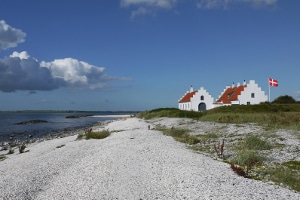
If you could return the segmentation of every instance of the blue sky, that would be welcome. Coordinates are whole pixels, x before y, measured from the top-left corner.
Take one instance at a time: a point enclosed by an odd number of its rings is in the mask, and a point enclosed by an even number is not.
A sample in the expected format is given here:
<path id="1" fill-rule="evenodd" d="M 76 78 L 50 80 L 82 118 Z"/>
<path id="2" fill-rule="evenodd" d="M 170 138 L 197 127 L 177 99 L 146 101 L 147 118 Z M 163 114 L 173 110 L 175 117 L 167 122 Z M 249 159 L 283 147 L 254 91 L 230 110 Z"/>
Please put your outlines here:
<path id="1" fill-rule="evenodd" d="M 0 110 L 47 109 L 62 110 L 147 110 L 160 107 L 177 107 L 178 101 L 192 84 L 195 90 L 203 87 L 216 99 L 227 85 L 244 81 L 255 80 L 268 95 L 268 77 L 278 80 L 279 87 L 271 87 L 271 100 L 282 95 L 289 95 L 300 101 L 300 1 L 296 0 L 96 0 L 42 0 L 1 0 L 0 17 Z"/>

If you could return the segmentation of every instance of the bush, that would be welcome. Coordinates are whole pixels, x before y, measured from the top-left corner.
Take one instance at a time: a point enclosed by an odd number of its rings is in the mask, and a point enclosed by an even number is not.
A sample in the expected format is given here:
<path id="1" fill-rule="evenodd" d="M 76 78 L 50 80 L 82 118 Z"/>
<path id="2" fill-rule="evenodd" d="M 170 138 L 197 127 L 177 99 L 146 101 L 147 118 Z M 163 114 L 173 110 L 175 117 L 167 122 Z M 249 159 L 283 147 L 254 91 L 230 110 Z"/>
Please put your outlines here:
<path id="1" fill-rule="evenodd" d="M 189 144 L 191 145 L 199 143 L 200 141 L 197 137 L 189 134 L 189 130 L 183 129 L 177 129 L 173 128 L 169 129 L 160 127 L 156 128 L 164 133 L 163 134 L 170 136 L 172 136 L 175 140 L 180 142 Z"/>
<path id="2" fill-rule="evenodd" d="M 269 174 L 269 179 L 277 183 L 281 183 L 291 188 L 292 189 L 297 191 L 300 192 L 300 175 L 298 170 L 298 172 L 296 171 L 290 170 L 286 167 L 278 165 L 279 166 L 277 166 L 273 168 L 268 168 L 265 173 Z"/>
<path id="3" fill-rule="evenodd" d="M 244 148 L 251 150 L 267 150 L 271 148 L 271 145 L 266 141 L 262 140 L 259 138 L 255 136 L 248 136 L 250 137 L 246 137 L 246 139 L 241 143 L 241 147 Z"/>
<path id="4" fill-rule="evenodd" d="M 78 134 L 77 139 L 79 140 L 84 138 L 87 139 L 102 139 L 107 137 L 111 134 L 108 130 L 104 130 L 95 132 L 92 131 L 92 129 L 87 129 L 89 130 L 84 132 L 86 133 L 82 133 Z"/>
<path id="5" fill-rule="evenodd" d="M 286 95 L 282 96 L 280 96 L 275 99 L 272 103 L 281 104 L 292 104 L 296 103 L 296 101 L 293 97 Z"/>
<path id="6" fill-rule="evenodd" d="M 102 139 L 108 137 L 110 134 L 111 133 L 107 130 L 102 130 L 104 131 L 95 132 L 91 131 L 86 133 L 85 136 L 86 139 Z"/>

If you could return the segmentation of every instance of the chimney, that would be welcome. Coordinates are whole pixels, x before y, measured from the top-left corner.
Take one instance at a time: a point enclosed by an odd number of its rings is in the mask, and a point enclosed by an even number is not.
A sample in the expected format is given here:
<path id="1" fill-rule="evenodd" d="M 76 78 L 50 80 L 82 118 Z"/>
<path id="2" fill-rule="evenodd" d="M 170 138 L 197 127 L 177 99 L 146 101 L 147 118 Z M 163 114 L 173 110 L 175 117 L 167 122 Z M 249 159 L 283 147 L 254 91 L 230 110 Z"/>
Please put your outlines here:
<path id="1" fill-rule="evenodd" d="M 247 85 L 246 84 L 246 81 L 244 79 L 243 86 Z"/>
<path id="2" fill-rule="evenodd" d="M 190 89 L 190 93 L 193 92 L 193 86 L 191 85 Z"/>
<path id="3" fill-rule="evenodd" d="M 232 88 L 236 87 L 235 86 L 234 83 L 233 81 Z"/>
<path id="4" fill-rule="evenodd" d="M 241 86 L 240 85 L 240 82 L 237 82 L 237 87 Z"/>

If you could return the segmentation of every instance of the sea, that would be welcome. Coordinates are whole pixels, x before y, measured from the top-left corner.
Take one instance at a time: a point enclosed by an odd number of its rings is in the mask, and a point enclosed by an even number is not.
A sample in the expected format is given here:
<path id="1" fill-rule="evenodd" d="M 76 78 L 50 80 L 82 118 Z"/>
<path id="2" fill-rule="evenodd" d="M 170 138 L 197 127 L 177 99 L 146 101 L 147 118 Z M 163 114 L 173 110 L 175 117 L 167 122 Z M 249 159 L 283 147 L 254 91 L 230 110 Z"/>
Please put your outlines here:
<path id="1" fill-rule="evenodd" d="M 94 112 L 86 111 L 12 111 L 6 112 L 2 111 L 0 114 L 0 142 L 8 142 L 12 138 L 15 140 L 25 140 L 29 138 L 40 138 L 51 135 L 54 135 L 58 133 L 71 131 L 91 126 L 96 124 L 100 122 L 115 120 L 118 118 L 118 115 L 129 115 L 136 114 L 136 112 L 127 111 L 129 112 L 98 111 L 92 111 Z M 38 120 L 44 123 L 25 123 L 35 120 Z"/>

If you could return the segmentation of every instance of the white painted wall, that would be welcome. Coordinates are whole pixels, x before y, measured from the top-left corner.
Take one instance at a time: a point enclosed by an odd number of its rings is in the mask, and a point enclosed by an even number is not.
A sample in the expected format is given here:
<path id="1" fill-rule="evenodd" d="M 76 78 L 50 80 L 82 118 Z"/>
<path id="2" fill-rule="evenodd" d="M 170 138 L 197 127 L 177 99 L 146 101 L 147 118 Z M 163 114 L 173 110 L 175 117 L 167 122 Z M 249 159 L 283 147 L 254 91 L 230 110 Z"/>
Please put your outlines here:
<path id="1" fill-rule="evenodd" d="M 191 110 L 191 102 L 185 102 L 183 103 L 179 103 L 178 108 L 178 109 L 183 110 Z"/>
<path id="2" fill-rule="evenodd" d="M 259 103 L 268 101 L 268 97 L 262 89 L 256 84 L 254 80 L 250 80 L 248 85 L 245 81 L 244 80 L 243 85 L 247 85 L 245 88 L 238 97 L 238 100 L 233 102 L 232 101 L 232 105 L 247 105 L 248 103 L 253 104 L 259 104 Z M 192 98 L 190 102 L 179 103 L 177 107 L 181 110 L 189 110 L 198 111 L 198 107 L 201 102 L 202 104 L 202 102 L 206 104 L 206 108 L 207 110 L 221 106 L 230 106 L 231 104 L 214 104 L 214 98 L 202 87 L 201 87 Z M 231 86 L 226 86 L 226 87 L 219 97 L 220 99 L 221 95 L 226 91 L 226 89 Z M 193 91 L 192 86 L 191 87 L 191 88 L 182 98 L 188 93 Z M 205 100 L 201 100 L 201 96 L 203 96 Z M 254 94 L 254 96 L 251 95 Z"/>
<path id="3" fill-rule="evenodd" d="M 214 99 L 202 86 L 197 92 L 191 99 L 192 106 L 192 110 L 197 111 L 198 111 L 198 107 L 200 103 L 205 103 L 206 105 L 206 109 L 208 110 L 213 108 Z M 203 100 L 201 100 L 201 96 L 203 96 Z"/>
<path id="4" fill-rule="evenodd" d="M 259 103 L 268 101 L 268 97 L 260 87 L 256 84 L 254 80 L 250 80 L 249 83 L 245 89 L 241 93 L 238 97 L 239 100 L 241 105 L 247 105 L 247 101 L 248 102 L 251 104 L 259 104 Z M 254 97 L 251 95 L 254 94 Z"/>
<path id="5" fill-rule="evenodd" d="M 213 107 L 214 99 L 202 86 L 191 99 L 191 100 L 192 101 L 188 102 L 179 103 L 178 106 L 179 109 L 182 110 L 198 111 L 198 107 L 200 103 L 205 103 L 206 105 L 206 109 L 212 109 Z M 203 96 L 203 100 L 201 100 L 201 96 Z M 189 92 L 193 92 L 191 89 Z M 188 92 L 182 97 L 183 98 Z"/>

